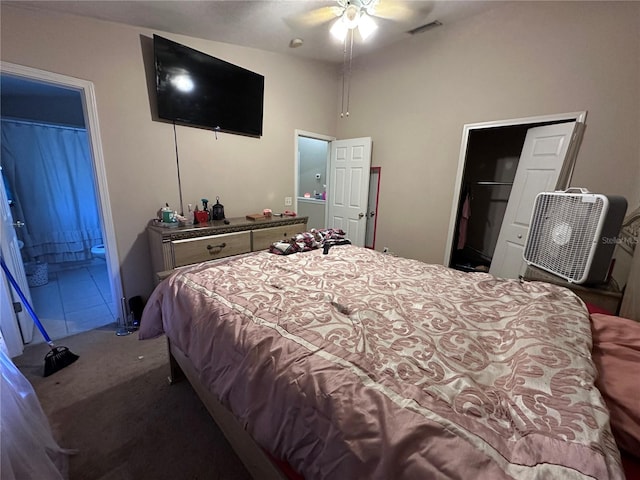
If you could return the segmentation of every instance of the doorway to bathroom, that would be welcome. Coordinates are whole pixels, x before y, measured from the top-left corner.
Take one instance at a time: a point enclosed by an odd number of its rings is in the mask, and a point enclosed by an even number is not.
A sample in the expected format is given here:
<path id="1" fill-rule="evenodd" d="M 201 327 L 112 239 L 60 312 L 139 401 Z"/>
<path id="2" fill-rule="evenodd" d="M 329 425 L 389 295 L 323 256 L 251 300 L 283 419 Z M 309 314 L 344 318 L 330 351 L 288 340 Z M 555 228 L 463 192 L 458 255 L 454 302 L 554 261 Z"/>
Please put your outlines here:
<path id="1" fill-rule="evenodd" d="M 297 165 L 296 206 L 298 215 L 308 217 L 307 225 L 308 229 L 322 229 L 326 227 L 326 201 L 328 185 L 328 166 L 332 137 L 297 135 L 297 150 L 298 160 Z"/>
<path id="2" fill-rule="evenodd" d="M 81 89 L 3 72 L 1 76 L 2 135 L 1 158 L 3 181 L 14 223 L 34 310 L 52 339 L 56 340 L 72 334 L 115 323 L 119 313 L 109 268 L 99 193 L 96 187 L 96 175 L 90 133 L 87 128 L 84 96 L 85 92 Z M 21 332 L 25 343 L 32 337 L 31 344 L 44 341 L 39 331 L 25 333 L 21 322 Z"/>
<path id="3" fill-rule="evenodd" d="M 295 192 L 293 206 L 298 215 L 308 217 L 307 225 L 309 229 L 316 228 L 342 228 L 354 244 L 375 249 L 375 232 L 377 224 L 377 210 L 379 187 L 380 167 L 371 167 L 371 137 L 337 140 L 333 137 L 295 129 L 295 160 L 294 164 Z"/>

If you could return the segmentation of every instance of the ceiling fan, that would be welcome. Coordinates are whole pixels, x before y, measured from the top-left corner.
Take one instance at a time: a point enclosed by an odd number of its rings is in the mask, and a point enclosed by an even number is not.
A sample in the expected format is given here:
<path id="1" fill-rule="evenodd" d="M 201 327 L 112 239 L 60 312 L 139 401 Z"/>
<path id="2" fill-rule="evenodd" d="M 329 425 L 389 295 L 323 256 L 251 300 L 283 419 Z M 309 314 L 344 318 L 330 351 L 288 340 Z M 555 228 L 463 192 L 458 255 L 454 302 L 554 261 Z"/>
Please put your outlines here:
<path id="1" fill-rule="evenodd" d="M 335 5 L 322 7 L 297 15 L 295 21 L 299 25 L 306 27 L 313 27 L 333 21 L 330 27 L 331 34 L 340 41 L 344 41 L 353 31 L 357 31 L 363 41 L 370 37 L 378 27 L 375 18 L 383 20 L 406 21 L 412 19 L 418 12 L 401 1 L 393 0 L 335 0 Z"/>
<path id="2" fill-rule="evenodd" d="M 339 7 L 341 10 L 339 17 L 332 25 L 330 29 L 330 33 L 339 40 L 344 41 L 349 31 L 357 28 L 362 39 L 365 40 L 377 29 L 377 25 L 372 18 L 375 14 L 375 9 L 380 0 L 338 0 Z"/>
<path id="3" fill-rule="evenodd" d="M 377 21 L 390 20 L 404 22 L 412 19 L 419 12 L 410 8 L 401 1 L 393 0 L 335 0 L 335 5 L 321 7 L 296 16 L 296 23 L 307 28 L 330 23 L 329 33 L 343 44 L 342 100 L 341 117 L 349 117 L 349 106 L 351 67 L 353 56 L 354 32 L 357 32 L 361 40 L 364 41 L 371 37 L 378 27 Z"/>

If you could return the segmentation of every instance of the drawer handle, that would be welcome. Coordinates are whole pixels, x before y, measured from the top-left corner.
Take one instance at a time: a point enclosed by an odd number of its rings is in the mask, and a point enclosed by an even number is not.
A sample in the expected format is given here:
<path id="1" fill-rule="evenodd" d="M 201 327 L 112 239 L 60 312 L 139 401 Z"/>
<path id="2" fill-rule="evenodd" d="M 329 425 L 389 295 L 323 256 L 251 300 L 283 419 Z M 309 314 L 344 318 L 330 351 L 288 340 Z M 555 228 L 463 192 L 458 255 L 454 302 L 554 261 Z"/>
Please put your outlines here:
<path id="1" fill-rule="evenodd" d="M 222 242 L 224 243 L 222 243 L 218 245 L 207 245 L 207 250 L 212 251 L 210 250 L 217 249 L 221 249 L 225 247 L 226 247 L 226 243 Z"/>

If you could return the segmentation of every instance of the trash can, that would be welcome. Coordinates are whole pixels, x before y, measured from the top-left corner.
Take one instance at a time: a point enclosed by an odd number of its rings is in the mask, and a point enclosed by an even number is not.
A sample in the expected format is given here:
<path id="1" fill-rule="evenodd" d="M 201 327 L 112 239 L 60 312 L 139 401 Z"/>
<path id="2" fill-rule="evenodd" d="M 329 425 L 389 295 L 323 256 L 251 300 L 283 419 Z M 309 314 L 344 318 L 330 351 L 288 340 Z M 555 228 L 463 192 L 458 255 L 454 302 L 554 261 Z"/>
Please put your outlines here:
<path id="1" fill-rule="evenodd" d="M 26 262 L 24 265 L 27 281 L 29 287 L 35 287 L 44 285 L 48 283 L 48 263 L 44 262 Z"/>

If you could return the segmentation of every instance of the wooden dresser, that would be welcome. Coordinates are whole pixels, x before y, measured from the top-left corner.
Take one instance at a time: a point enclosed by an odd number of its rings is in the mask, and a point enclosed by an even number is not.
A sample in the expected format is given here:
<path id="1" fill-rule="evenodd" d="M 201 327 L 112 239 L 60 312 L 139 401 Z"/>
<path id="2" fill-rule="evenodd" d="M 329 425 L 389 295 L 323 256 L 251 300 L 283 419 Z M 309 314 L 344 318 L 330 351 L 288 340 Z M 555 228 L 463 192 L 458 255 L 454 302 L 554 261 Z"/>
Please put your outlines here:
<path id="1" fill-rule="evenodd" d="M 307 217 L 272 217 L 268 219 L 254 220 L 239 217 L 228 219 L 229 225 L 220 220 L 191 226 L 168 228 L 151 223 L 147 228 L 147 232 L 153 268 L 157 282 L 169 275 L 173 269 L 188 265 L 266 249 L 275 241 L 290 238 L 298 233 L 306 231 Z"/>

